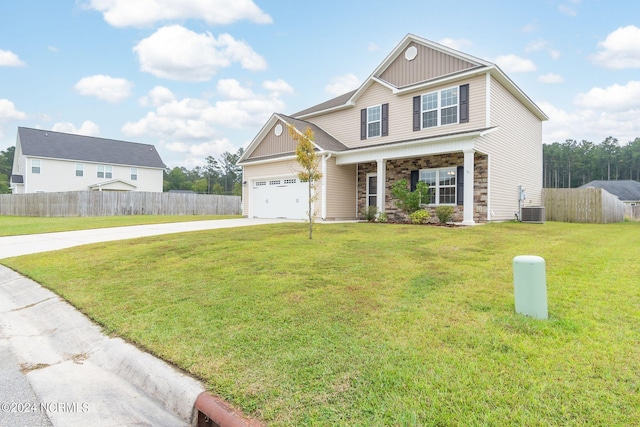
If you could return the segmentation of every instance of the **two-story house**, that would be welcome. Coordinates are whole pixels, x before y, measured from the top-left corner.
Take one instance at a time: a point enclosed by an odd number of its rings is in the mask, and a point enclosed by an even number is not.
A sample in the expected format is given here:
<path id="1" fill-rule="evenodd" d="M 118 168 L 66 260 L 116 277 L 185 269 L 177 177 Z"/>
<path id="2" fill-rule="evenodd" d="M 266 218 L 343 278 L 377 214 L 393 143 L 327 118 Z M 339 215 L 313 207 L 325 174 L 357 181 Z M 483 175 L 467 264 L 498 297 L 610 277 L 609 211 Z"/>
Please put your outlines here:
<path id="1" fill-rule="evenodd" d="M 429 209 L 433 210 L 439 205 L 455 206 L 456 220 L 465 224 L 514 219 L 519 207 L 520 187 L 526 189 L 525 205 L 540 205 L 542 194 L 542 123 L 548 117 L 494 64 L 413 35 L 407 35 L 402 41 L 358 89 L 292 115 L 273 114 L 247 148 L 239 162 L 243 167 L 244 212 L 250 217 L 272 217 L 305 218 L 308 200 L 306 183 L 299 182 L 296 175 L 300 168 L 295 159 L 295 145 L 286 128 L 290 125 L 302 133 L 308 126 L 313 130 L 323 176 L 316 186 L 315 212 L 322 220 L 362 218 L 368 206 L 376 206 L 379 211 L 393 215 L 397 210 L 389 191 L 396 180 L 406 179 L 413 188 L 419 180 L 426 182 L 430 189 Z"/>
<path id="2" fill-rule="evenodd" d="M 108 139 L 29 128 L 19 126 L 10 185 L 14 194 L 46 192 L 89 191 L 130 191 L 163 192 L 163 171 L 165 166 L 153 145 L 120 141 Z"/>

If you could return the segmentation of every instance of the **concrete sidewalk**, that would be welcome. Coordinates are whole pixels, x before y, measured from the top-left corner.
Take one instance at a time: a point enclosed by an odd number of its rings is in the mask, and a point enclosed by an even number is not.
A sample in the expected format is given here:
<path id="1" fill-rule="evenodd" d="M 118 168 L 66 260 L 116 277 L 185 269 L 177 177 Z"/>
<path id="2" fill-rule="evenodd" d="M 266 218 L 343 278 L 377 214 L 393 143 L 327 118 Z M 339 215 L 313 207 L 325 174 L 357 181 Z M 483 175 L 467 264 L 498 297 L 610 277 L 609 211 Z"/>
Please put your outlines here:
<path id="1" fill-rule="evenodd" d="M 106 336 L 99 327 L 51 291 L 5 267 L 0 266 L 0 358 L 3 381 L 0 387 L 0 426 L 87 426 L 173 426 L 196 425 L 194 403 L 204 390 L 203 385 L 160 360 L 117 338 Z M 50 251 L 86 244 L 174 233 L 285 222 L 281 220 L 243 219 L 200 221 L 5 237 L 0 237 L 0 258 Z"/>

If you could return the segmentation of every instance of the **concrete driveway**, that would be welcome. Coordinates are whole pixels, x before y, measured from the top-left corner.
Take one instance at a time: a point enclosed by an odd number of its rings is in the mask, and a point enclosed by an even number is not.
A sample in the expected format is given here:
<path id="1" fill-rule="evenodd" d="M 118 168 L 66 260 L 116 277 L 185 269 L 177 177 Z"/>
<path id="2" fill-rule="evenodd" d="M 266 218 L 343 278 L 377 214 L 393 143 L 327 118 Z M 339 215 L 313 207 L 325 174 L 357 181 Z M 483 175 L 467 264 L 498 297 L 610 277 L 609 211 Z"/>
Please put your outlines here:
<path id="1" fill-rule="evenodd" d="M 119 338 L 109 337 L 99 327 L 57 295 L 6 267 L 0 266 L 0 408 L 0 426 L 173 426 L 196 425 L 194 403 L 201 398 L 215 412 L 220 405 L 208 397 L 202 384 L 171 366 Z M 57 250 L 85 244 L 174 233 L 277 223 L 285 220 L 243 219 L 186 222 L 5 237 L 0 237 L 0 258 Z M 248 425 L 224 406 L 219 412 L 234 425 Z M 220 425 L 229 424 L 221 418 Z"/>

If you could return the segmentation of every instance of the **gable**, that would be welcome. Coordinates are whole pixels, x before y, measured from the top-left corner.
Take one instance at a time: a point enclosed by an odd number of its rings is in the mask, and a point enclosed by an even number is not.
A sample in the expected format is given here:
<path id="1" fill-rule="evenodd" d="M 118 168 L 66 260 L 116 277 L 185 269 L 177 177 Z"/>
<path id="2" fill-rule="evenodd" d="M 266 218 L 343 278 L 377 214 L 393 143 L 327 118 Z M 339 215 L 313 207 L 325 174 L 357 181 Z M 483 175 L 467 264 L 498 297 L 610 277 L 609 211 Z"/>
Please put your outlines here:
<path id="1" fill-rule="evenodd" d="M 481 66 L 480 65 L 413 41 L 409 44 L 378 77 L 396 87 L 400 88 L 439 78 Z"/>
<path id="2" fill-rule="evenodd" d="M 262 157 L 284 154 L 291 154 L 295 152 L 296 144 L 292 137 L 289 134 L 287 124 L 278 119 L 272 126 L 268 128 L 263 139 L 253 151 L 248 158 L 252 159 Z"/>

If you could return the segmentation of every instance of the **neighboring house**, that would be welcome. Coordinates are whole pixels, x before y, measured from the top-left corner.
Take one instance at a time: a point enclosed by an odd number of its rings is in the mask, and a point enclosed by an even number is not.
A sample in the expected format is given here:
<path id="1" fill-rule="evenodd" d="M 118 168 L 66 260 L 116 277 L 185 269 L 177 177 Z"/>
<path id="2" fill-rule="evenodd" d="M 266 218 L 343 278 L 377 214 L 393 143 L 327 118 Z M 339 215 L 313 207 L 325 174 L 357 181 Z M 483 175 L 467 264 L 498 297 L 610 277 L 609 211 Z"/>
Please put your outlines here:
<path id="1" fill-rule="evenodd" d="M 414 188 L 419 179 L 429 184 L 432 198 L 428 202 L 431 212 L 439 205 L 455 206 L 455 219 L 463 224 L 514 219 L 519 207 L 520 185 L 527 193 L 526 205 L 542 205 L 542 123 L 548 117 L 494 64 L 413 35 L 407 35 L 384 61 L 358 89 L 292 115 L 274 114 L 255 137 L 239 160 L 243 168 L 243 189 L 244 211 L 250 217 L 275 217 L 304 218 L 308 200 L 306 183 L 300 183 L 295 173 L 300 169 L 295 157 L 295 145 L 286 128 L 290 125 L 302 133 L 308 126 L 313 130 L 323 176 L 316 188 L 315 212 L 322 220 L 362 218 L 368 206 L 376 206 L 379 212 L 396 213 L 397 209 L 390 194 L 391 185 L 398 180 L 406 179 Z"/>
<path id="2" fill-rule="evenodd" d="M 11 180 L 11 187 L 14 194 L 48 192 L 83 191 L 91 190 L 102 191 L 130 191 L 163 192 L 163 171 L 165 166 L 153 145 L 128 142 L 28 128 L 19 127 L 17 137 Z"/>
<path id="3" fill-rule="evenodd" d="M 621 180 L 617 181 L 613 180 L 594 180 L 578 188 L 601 188 L 609 193 L 618 197 L 625 205 L 632 206 L 640 206 L 640 182 L 632 180 Z"/>

